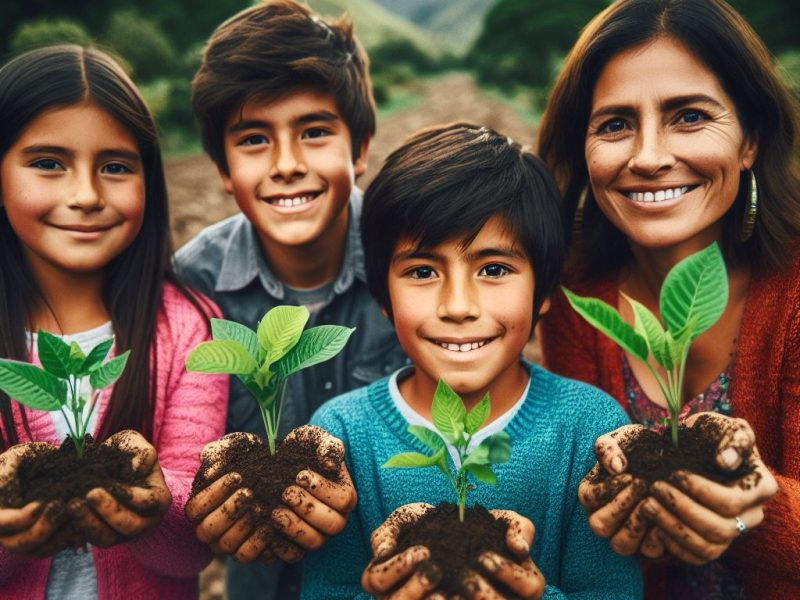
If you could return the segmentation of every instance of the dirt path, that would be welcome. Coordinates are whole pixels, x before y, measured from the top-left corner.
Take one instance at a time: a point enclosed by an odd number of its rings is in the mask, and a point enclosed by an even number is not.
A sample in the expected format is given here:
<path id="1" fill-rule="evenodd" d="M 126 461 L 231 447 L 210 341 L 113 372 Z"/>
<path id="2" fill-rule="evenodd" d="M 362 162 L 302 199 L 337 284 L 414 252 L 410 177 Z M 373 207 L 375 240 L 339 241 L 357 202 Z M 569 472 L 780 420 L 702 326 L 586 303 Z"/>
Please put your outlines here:
<path id="1" fill-rule="evenodd" d="M 534 144 L 536 133 L 513 108 L 482 93 L 467 74 L 450 74 L 439 78 L 421 83 L 419 89 L 420 101 L 408 110 L 398 111 L 379 121 L 377 134 L 371 145 L 367 173 L 357 182 L 364 190 L 379 169 L 386 156 L 408 136 L 421 127 L 456 121 L 464 121 L 491 127 L 524 145 Z M 171 219 L 175 246 L 179 247 L 203 228 L 237 212 L 235 202 L 223 191 L 215 166 L 205 155 L 184 157 L 168 160 L 165 165 L 171 204 Z M 201 575 L 200 600 L 224 600 L 224 569 L 221 560 L 215 560 Z M 538 347 L 533 342 L 525 352 L 529 359 L 538 360 Z"/>

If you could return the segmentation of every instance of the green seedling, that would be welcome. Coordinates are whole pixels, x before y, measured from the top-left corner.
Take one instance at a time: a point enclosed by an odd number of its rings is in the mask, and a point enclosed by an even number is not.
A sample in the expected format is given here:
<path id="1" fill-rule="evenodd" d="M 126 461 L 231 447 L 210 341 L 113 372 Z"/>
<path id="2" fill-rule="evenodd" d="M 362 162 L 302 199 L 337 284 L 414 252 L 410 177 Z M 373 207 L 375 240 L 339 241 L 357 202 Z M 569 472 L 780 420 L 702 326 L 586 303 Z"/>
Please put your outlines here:
<path id="1" fill-rule="evenodd" d="M 254 331 L 236 322 L 218 319 L 211 319 L 212 340 L 199 344 L 192 352 L 186 362 L 187 370 L 198 372 L 236 375 L 253 395 L 258 403 L 264 422 L 270 451 L 274 456 L 282 406 L 282 397 L 287 378 L 294 373 L 334 357 L 345 345 L 354 328 L 331 325 L 325 325 L 303 330 L 309 318 L 309 311 L 303 306 L 277 306 L 267 312 Z"/>
<path id="2" fill-rule="evenodd" d="M 95 409 L 100 391 L 114 383 L 121 375 L 125 367 L 130 350 L 104 363 L 113 343 L 111 339 L 101 342 L 85 355 L 74 341 L 70 346 L 60 338 L 41 329 L 37 336 L 38 355 L 42 368 L 29 363 L 0 358 L 0 389 L 21 404 L 32 409 L 51 411 L 60 410 L 66 420 L 73 445 L 79 458 L 83 456 L 86 430 L 92 413 Z M 80 391 L 87 376 L 92 390 L 88 399 Z M 90 409 L 83 414 L 88 401 Z"/>
<path id="3" fill-rule="evenodd" d="M 716 242 L 703 250 L 677 263 L 667 275 L 660 290 L 659 309 L 665 328 L 654 314 L 640 303 L 626 296 L 634 311 L 635 323 L 633 327 L 624 322 L 615 309 L 598 299 L 578 296 L 564 288 L 564 292 L 573 308 L 592 325 L 610 338 L 632 356 L 643 362 L 655 377 L 667 402 L 673 444 L 678 446 L 678 421 L 683 401 L 683 381 L 687 357 L 692 341 L 716 323 L 724 312 L 728 299 L 728 280 L 724 260 Z M 666 378 L 662 377 L 652 364 L 651 357 L 665 372 Z"/>
<path id="4" fill-rule="evenodd" d="M 392 468 L 417 468 L 436 467 L 448 478 L 456 492 L 460 521 L 463 522 L 467 495 L 475 486 L 468 483 L 468 473 L 478 481 L 491 485 L 497 485 L 497 478 L 490 465 L 507 462 L 511 455 L 511 438 L 504 430 L 489 436 L 469 453 L 467 449 L 472 438 L 489 416 L 491 407 L 488 393 L 468 413 L 461 398 L 443 380 L 439 380 L 435 391 L 431 409 L 435 432 L 423 426 L 410 425 L 407 430 L 432 451 L 432 455 L 413 452 L 397 454 L 382 466 Z M 460 467 L 456 468 L 446 447 L 445 440 L 453 445 L 458 452 Z"/>

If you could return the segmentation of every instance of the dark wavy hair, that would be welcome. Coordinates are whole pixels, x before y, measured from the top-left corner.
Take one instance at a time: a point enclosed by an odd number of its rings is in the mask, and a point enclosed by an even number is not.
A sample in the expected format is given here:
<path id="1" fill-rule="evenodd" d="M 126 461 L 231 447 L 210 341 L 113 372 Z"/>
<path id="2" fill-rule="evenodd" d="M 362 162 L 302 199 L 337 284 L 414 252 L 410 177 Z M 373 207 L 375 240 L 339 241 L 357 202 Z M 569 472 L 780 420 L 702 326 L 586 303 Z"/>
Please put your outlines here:
<path id="1" fill-rule="evenodd" d="M 154 121 L 138 90 L 117 62 L 101 50 L 73 45 L 59 45 L 34 50 L 16 57 L 0 69 L 0 161 L 29 124 L 44 112 L 88 101 L 103 109 L 127 130 L 136 140 L 143 164 L 145 184 L 145 207 L 142 227 L 135 240 L 106 266 L 102 295 L 112 321 L 117 351 L 131 350 L 127 367 L 113 390 L 108 411 L 100 426 L 98 438 L 102 439 L 117 431 L 132 427 L 151 439 L 157 365 L 150 361 L 156 342 L 156 320 L 161 302 L 163 283 L 174 283 L 202 315 L 207 314 L 196 298 L 176 281 L 170 262 L 172 253 L 169 228 L 167 195 L 160 151 Z M 47 303 L 31 272 L 17 237 L 4 210 L 0 210 L 0 356 L 21 360 L 30 360 L 25 328 L 33 330 L 31 312 L 32 302 Z M 2 447 L 19 443 L 8 396 L 0 392 L 0 415 L 2 419 Z M 24 409 L 23 426 L 30 439 L 31 435 Z"/>
<path id="2" fill-rule="evenodd" d="M 464 247 L 468 246 L 492 217 L 499 216 L 533 265 L 535 284 L 532 312 L 534 325 L 541 307 L 559 281 L 566 249 L 563 209 L 556 184 L 543 162 L 505 136 L 491 129 L 466 123 L 456 123 L 422 129 L 390 154 L 365 193 L 361 223 L 368 287 L 380 305 L 392 316 L 387 275 L 396 246 L 401 239 L 409 238 L 421 249 L 430 248 L 446 241 L 458 239 Z"/>
<path id="3" fill-rule="evenodd" d="M 192 87 L 192 104 L 201 128 L 204 149 L 223 173 L 229 174 L 224 148 L 225 126 L 232 115 L 252 99 L 268 102 L 302 88 L 307 88 L 333 96 L 351 135 L 353 160 L 359 158 L 362 140 L 375 134 L 376 121 L 367 54 L 354 36 L 352 22 L 347 18 L 329 22 L 313 14 L 307 7 L 290 0 L 272 0 L 262 2 L 235 15 L 218 27 L 212 35 L 205 49 L 201 66 L 195 76 Z"/>
<path id="4" fill-rule="evenodd" d="M 668 36 L 680 41 L 714 73 L 733 102 L 745 134 L 758 137 L 758 153 L 753 168 L 759 187 L 758 217 L 752 237 L 743 243 L 738 240 L 749 182 L 747 177 L 742 177 L 739 193 L 732 207 L 723 218 L 723 249 L 730 262 L 745 261 L 756 266 L 772 269 L 782 268 L 800 233 L 800 173 L 797 150 L 800 131 L 798 98 L 780 78 L 769 52 L 756 33 L 737 12 L 722 0 L 618 0 L 596 16 L 585 28 L 568 56 L 551 92 L 540 130 L 539 154 L 553 171 L 566 202 L 568 215 L 573 216 L 581 193 L 588 183 L 588 173 L 584 155 L 584 144 L 594 88 L 601 71 L 612 57 L 627 49 L 644 44 L 660 36 Z M 632 260 L 627 238 L 605 216 L 588 193 L 583 216 L 582 239 L 571 247 L 579 253 L 570 257 L 579 274 L 598 274 L 615 269 Z"/>

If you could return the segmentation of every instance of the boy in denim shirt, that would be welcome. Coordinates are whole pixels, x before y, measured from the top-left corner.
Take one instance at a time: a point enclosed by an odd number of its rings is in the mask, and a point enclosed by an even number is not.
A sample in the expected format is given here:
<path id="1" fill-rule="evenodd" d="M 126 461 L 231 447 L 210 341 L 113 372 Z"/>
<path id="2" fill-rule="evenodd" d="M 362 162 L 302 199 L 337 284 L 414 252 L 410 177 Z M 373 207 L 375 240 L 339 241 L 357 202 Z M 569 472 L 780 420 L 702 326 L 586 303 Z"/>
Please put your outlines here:
<path id="1" fill-rule="evenodd" d="M 280 436 L 307 422 L 314 410 L 326 400 L 390 373 L 406 361 L 390 323 L 382 314 L 367 290 L 358 226 L 362 197 L 353 180 L 365 171 L 369 142 L 375 130 L 375 114 L 366 56 L 346 20 L 327 23 L 299 4 L 285 0 L 262 3 L 239 13 L 221 25 L 212 35 L 193 83 L 193 106 L 202 130 L 203 146 L 218 168 L 225 190 L 233 195 L 242 212 L 207 228 L 176 253 L 177 269 L 185 281 L 217 302 L 225 317 L 253 328 L 267 310 L 279 304 L 305 305 L 311 314 L 308 325 L 337 324 L 357 328 L 346 347 L 336 358 L 307 370 L 288 380 Z M 228 561 L 228 597 L 233 599 L 247 597 L 256 589 L 261 597 L 292 598 L 296 576 L 285 568 L 242 565 Z M 263 434 L 263 423 L 256 403 L 238 380 L 232 379 L 227 430 Z"/>

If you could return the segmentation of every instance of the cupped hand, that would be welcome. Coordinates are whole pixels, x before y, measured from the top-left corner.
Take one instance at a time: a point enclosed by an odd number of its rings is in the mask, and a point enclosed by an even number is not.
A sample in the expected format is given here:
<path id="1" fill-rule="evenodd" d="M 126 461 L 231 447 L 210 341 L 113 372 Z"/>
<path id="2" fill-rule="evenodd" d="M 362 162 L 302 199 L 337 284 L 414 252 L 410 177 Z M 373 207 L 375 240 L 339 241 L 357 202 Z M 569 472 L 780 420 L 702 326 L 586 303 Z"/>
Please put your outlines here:
<path id="1" fill-rule="evenodd" d="M 76 522 L 76 526 L 85 536 L 87 541 L 99 547 L 106 547 L 132 539 L 147 532 L 158 524 L 172 502 L 172 496 L 165 482 L 163 473 L 158 462 L 156 449 L 139 433 L 130 429 L 116 433 L 108 438 L 102 445 L 117 447 L 132 454 L 131 463 L 133 471 L 144 479 L 138 485 L 116 484 L 113 490 L 100 487 L 90 490 L 85 497 L 70 500 L 67 506 L 69 513 Z"/>
<path id="2" fill-rule="evenodd" d="M 19 508 L 0 507 L 0 548 L 10 552 L 32 557 L 52 556 L 73 542 L 61 533 L 60 529 L 67 517 L 62 501 L 52 501 L 44 505 L 36 500 Z M 17 475 L 18 468 L 24 454 L 30 451 L 47 448 L 48 444 L 41 441 L 13 446 L 0 455 L 0 489 L 11 487 L 19 489 Z"/>
<path id="3" fill-rule="evenodd" d="M 295 429 L 287 435 L 287 440 L 312 434 L 322 436 L 317 448 L 317 455 L 328 470 L 337 474 L 333 481 L 307 468 L 297 474 L 296 485 L 291 485 L 283 492 L 282 499 L 285 504 L 273 510 L 272 519 L 284 539 L 278 538 L 269 546 L 273 553 L 280 557 L 281 544 L 290 543 L 302 551 L 318 549 L 328 538 L 341 532 L 345 527 L 348 515 L 356 506 L 357 494 L 344 461 L 344 447 L 341 441 L 319 428 L 307 425 Z"/>

